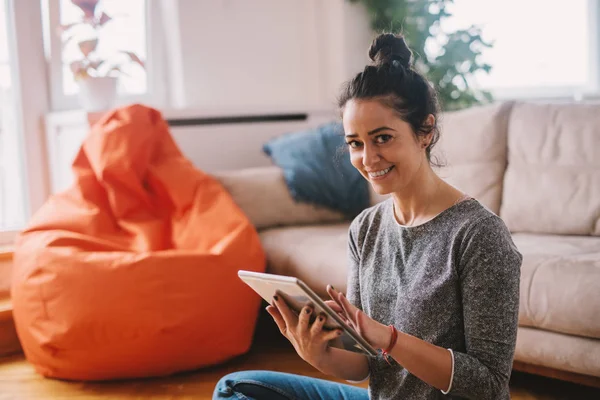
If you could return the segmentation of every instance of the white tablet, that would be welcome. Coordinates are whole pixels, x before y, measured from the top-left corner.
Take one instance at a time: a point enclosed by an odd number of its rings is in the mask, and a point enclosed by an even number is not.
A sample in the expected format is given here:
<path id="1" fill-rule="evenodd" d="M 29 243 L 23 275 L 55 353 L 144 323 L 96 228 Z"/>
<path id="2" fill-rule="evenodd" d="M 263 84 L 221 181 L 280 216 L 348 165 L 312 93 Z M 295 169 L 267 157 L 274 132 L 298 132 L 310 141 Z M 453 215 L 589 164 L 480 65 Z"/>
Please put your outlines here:
<path id="1" fill-rule="evenodd" d="M 277 294 L 283 298 L 292 310 L 298 314 L 304 306 L 309 305 L 313 307 L 314 311 L 311 317 L 314 319 L 316 315 L 323 313 L 328 316 L 324 326 L 328 329 L 341 328 L 344 332 L 340 338 L 331 342 L 330 345 L 336 347 L 346 350 L 373 356 L 377 356 L 377 351 L 352 328 L 345 323 L 336 312 L 332 309 L 302 281 L 294 277 L 240 270 L 237 275 L 271 305 L 273 296 Z"/>

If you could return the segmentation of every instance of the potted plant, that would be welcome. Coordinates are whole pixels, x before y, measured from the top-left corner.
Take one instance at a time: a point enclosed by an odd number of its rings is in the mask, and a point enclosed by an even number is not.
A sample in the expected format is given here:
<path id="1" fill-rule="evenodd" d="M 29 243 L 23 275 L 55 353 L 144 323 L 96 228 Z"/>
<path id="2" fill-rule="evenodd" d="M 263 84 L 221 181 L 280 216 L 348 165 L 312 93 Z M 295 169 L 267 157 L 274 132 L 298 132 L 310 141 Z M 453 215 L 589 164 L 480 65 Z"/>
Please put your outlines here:
<path id="1" fill-rule="evenodd" d="M 60 26 L 59 33 L 63 39 L 63 49 L 71 43 L 75 43 L 79 51 L 78 57 L 68 63 L 79 88 L 79 99 L 82 107 L 88 111 L 101 111 L 112 107 L 117 96 L 117 85 L 119 77 L 124 74 L 123 67 L 128 63 L 137 63 L 144 69 L 144 63 L 135 53 L 128 51 L 118 51 L 112 54 L 98 53 L 98 45 L 102 35 L 102 31 L 106 24 L 114 19 L 103 11 L 98 12 L 101 0 L 72 0 L 70 1 L 82 11 L 82 17 L 75 22 Z"/>

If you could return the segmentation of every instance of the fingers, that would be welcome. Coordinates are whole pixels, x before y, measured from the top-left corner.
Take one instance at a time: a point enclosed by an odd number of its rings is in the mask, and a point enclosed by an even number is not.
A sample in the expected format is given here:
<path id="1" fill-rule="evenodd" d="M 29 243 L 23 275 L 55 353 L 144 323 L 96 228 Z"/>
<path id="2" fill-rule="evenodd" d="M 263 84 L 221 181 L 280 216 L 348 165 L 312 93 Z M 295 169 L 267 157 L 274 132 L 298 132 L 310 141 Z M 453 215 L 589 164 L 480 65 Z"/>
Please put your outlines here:
<path id="1" fill-rule="evenodd" d="M 344 295 L 340 292 L 339 292 L 329 284 L 326 289 L 329 295 L 333 300 L 329 300 L 325 301 L 334 311 L 336 311 L 345 323 L 352 326 L 354 323 L 352 316 L 343 306 L 343 303 L 340 298 Z"/>
<path id="2" fill-rule="evenodd" d="M 306 305 L 301 311 L 299 316 L 298 319 L 299 319 L 298 326 L 299 327 L 301 331 L 306 331 L 308 328 L 313 311 L 312 307 L 308 305 Z"/>
<path id="3" fill-rule="evenodd" d="M 296 326 L 298 321 L 298 317 L 296 315 L 289 307 L 286 303 L 281 296 L 276 295 L 272 298 L 274 299 L 273 305 L 277 308 L 281 315 L 285 323 L 288 328 Z"/>
<path id="4" fill-rule="evenodd" d="M 344 312 L 343 308 L 336 302 L 333 300 L 326 300 L 325 303 L 334 311 L 339 314 L 343 314 Z"/>
<path id="5" fill-rule="evenodd" d="M 327 292 L 333 301 L 337 304 L 341 306 L 338 299 L 340 292 L 337 291 L 333 286 L 329 285 L 328 285 L 326 289 Z"/>
<path id="6" fill-rule="evenodd" d="M 347 325 L 349 321 L 344 310 L 343 309 L 339 304 L 332 300 L 328 300 L 324 302 L 342 319 L 343 323 L 344 321 Z"/>
<path id="7" fill-rule="evenodd" d="M 356 309 L 356 307 L 350 303 L 343 293 L 339 293 L 338 291 L 337 299 L 341 306 L 348 310 L 348 311 Z"/>
<path id="8" fill-rule="evenodd" d="M 338 298 L 338 300 L 340 304 L 344 310 L 349 319 L 353 321 L 354 322 L 356 322 L 356 313 L 359 309 L 352 305 L 342 293 L 339 293 Z"/>
<path id="9" fill-rule="evenodd" d="M 328 285 L 327 290 L 328 293 L 340 310 L 339 312 L 347 315 L 348 319 L 351 319 L 354 309 L 353 311 L 354 306 L 347 300 L 343 293 L 339 292 L 330 285 Z"/>
<path id="10" fill-rule="evenodd" d="M 286 335 L 287 329 L 286 323 L 285 322 L 281 314 L 277 308 L 271 305 L 269 305 L 266 309 L 268 313 L 272 316 L 280 331 L 283 335 Z"/>
<path id="11" fill-rule="evenodd" d="M 347 314 L 347 310 L 345 309 L 344 308 L 343 303 L 341 300 L 342 293 L 338 291 L 330 285 L 328 285 L 326 289 L 333 302 L 337 305 L 335 311 L 341 314 Z M 349 314 L 348 313 L 347 317 L 351 315 Z M 330 302 L 329 300 L 325 302 Z M 336 306 L 331 306 L 332 308 Z"/>
<path id="12" fill-rule="evenodd" d="M 343 330 L 339 329 L 327 330 L 323 330 L 324 325 L 327 320 L 327 316 L 323 314 L 320 314 L 313 323 L 311 327 L 311 335 L 315 338 L 321 341 L 329 341 L 337 338 L 341 336 Z"/>
<path id="13" fill-rule="evenodd" d="M 321 332 L 326 319 L 323 314 L 319 314 L 316 318 L 311 327 L 310 332 L 312 336 L 316 336 L 317 335 Z"/>
<path id="14" fill-rule="evenodd" d="M 311 328 L 310 332 L 313 337 L 317 337 L 319 335 L 324 331 L 323 328 L 327 320 L 327 316 L 324 314 L 320 314 L 315 320 L 312 325 Z"/>
<path id="15" fill-rule="evenodd" d="M 339 338 L 342 335 L 343 331 L 339 329 L 333 329 L 335 330 L 330 330 L 322 331 L 320 334 L 320 339 L 324 341 L 328 341 Z"/>
<path id="16" fill-rule="evenodd" d="M 356 309 L 355 316 L 354 314 L 354 319 L 356 322 L 356 327 L 359 332 L 363 332 L 364 330 L 365 325 L 367 322 L 368 316 L 363 312 L 359 309 Z"/>

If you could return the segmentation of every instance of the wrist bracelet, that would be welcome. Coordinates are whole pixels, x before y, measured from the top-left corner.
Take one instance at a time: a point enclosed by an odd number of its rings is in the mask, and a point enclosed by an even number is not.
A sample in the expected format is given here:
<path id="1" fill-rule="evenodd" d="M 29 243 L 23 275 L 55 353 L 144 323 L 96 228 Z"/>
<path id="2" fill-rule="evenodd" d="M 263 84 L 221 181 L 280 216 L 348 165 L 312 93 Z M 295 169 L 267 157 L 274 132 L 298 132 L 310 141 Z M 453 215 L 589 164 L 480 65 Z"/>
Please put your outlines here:
<path id="1" fill-rule="evenodd" d="M 391 365 L 388 359 L 388 356 L 391 351 L 396 344 L 398 336 L 398 332 L 396 328 L 392 325 L 388 325 L 391 330 L 391 335 L 390 342 L 387 348 L 386 349 L 382 349 L 382 353 L 384 357 L 384 358 L 389 365 Z"/>

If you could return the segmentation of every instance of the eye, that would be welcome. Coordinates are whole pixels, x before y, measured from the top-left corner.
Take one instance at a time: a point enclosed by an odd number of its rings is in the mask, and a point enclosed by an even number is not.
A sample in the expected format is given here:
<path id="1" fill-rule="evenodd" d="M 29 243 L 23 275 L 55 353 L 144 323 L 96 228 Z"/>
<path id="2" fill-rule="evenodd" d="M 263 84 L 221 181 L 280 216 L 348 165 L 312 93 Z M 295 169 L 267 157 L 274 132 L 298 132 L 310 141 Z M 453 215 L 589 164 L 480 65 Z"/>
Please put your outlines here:
<path id="1" fill-rule="evenodd" d="M 351 148 L 356 148 L 360 147 L 361 143 L 355 140 L 350 140 L 352 141 L 347 142 L 347 145 Z"/>
<path id="2" fill-rule="evenodd" d="M 383 144 L 389 141 L 392 137 L 391 135 L 385 134 L 381 134 L 383 135 L 379 135 L 375 138 L 375 142 L 378 144 Z"/>

